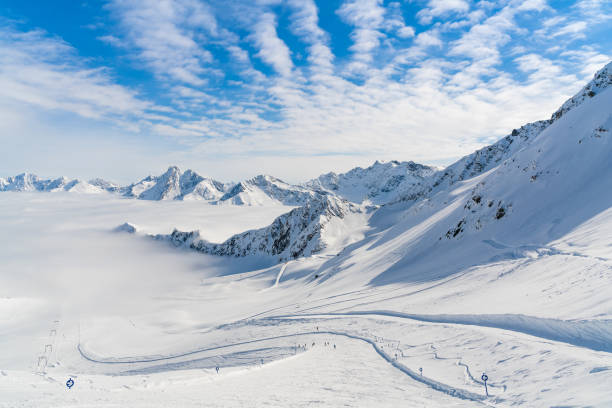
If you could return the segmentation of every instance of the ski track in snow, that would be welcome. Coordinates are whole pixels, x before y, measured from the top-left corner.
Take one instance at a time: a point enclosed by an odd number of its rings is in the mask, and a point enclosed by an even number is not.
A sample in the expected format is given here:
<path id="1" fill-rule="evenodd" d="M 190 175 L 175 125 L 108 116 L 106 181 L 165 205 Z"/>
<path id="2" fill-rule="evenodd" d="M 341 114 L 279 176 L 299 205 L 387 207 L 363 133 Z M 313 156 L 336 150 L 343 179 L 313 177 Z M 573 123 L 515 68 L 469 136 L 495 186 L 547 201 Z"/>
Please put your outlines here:
<path id="1" fill-rule="evenodd" d="M 280 320 L 310 317 L 354 317 L 377 316 L 406 319 L 429 323 L 439 323 L 478 326 L 518 332 L 549 340 L 557 341 L 598 351 L 611 352 L 612 327 L 608 321 L 579 321 L 575 322 L 520 315 L 425 315 L 409 314 L 385 310 L 376 311 L 358 311 L 339 313 L 302 314 L 271 316 L 260 320 Z M 379 346 L 375 340 L 362 336 L 337 330 L 327 330 L 323 331 L 305 331 L 284 335 L 265 337 L 257 339 L 202 348 L 182 353 L 152 358 L 99 359 L 89 355 L 79 343 L 78 351 L 83 358 L 93 363 L 106 364 L 122 364 L 126 365 L 142 363 L 165 362 L 209 351 L 227 349 L 238 346 L 260 344 L 269 341 L 307 336 L 334 335 L 364 342 L 370 345 L 380 357 L 412 379 L 422 383 L 433 389 L 458 398 L 480 402 L 488 397 L 437 381 L 417 373 L 396 360 Z M 473 376 L 468 365 L 459 357 L 456 365 L 464 368 L 466 377 L 473 383 L 483 385 L 482 381 Z M 506 386 L 493 383 L 487 383 L 492 388 L 500 388 L 505 392 Z M 435 359 L 446 359 L 438 355 L 436 349 L 431 345 Z M 258 319 L 252 319 L 248 321 L 242 320 L 234 323 L 251 324 Z M 128 370 L 124 374 L 136 373 L 143 370 Z M 504 401 L 498 397 L 490 395 L 497 402 Z M 174 363 L 180 366 L 189 362 Z M 251 351 L 256 352 L 261 349 Z"/>
<path id="2" fill-rule="evenodd" d="M 433 315 L 410 314 L 386 310 L 375 310 L 371 311 L 356 311 L 339 313 L 299 314 L 303 317 L 330 316 L 383 316 L 414 320 L 423 322 L 467 325 L 493 328 L 518 332 L 548 340 L 552 340 L 590 349 L 596 351 L 601 351 L 612 353 L 612 322 L 607 320 L 577 321 L 569 321 L 515 314 L 473 315 L 463 314 L 451 315 L 447 314 Z M 272 316 L 271 318 L 287 318 L 296 317 L 295 315 Z"/>
<path id="3" fill-rule="evenodd" d="M 208 351 L 258 343 L 286 338 L 295 338 L 296 336 L 317 335 L 328 335 L 341 336 L 350 339 L 364 342 L 370 345 L 379 356 L 394 367 L 412 379 L 421 383 L 435 390 L 460 399 L 469 400 L 476 402 L 481 402 L 488 398 L 494 398 L 494 395 L 489 394 L 489 397 L 445 384 L 417 373 L 387 354 L 374 340 L 361 336 L 340 331 L 328 330 L 323 331 L 311 331 L 299 332 L 294 334 L 275 336 L 252 340 L 205 348 L 184 353 L 167 356 L 148 359 L 120 360 L 105 360 L 97 359 L 86 354 L 80 344 L 77 347 L 79 354 L 85 359 L 90 362 L 102 364 L 131 364 L 167 361 Z M 496 402 L 500 402 L 504 399 L 495 398 Z M 134 370 L 133 373 L 138 373 L 140 370 Z M 124 373 L 131 374 L 131 370 Z M 490 387 L 495 387 L 492 383 Z"/>
<path id="4" fill-rule="evenodd" d="M 278 287 L 280 280 L 282 277 L 289 262 L 285 262 L 280 269 L 278 274 L 274 285 L 272 286 L 274 287 Z"/>

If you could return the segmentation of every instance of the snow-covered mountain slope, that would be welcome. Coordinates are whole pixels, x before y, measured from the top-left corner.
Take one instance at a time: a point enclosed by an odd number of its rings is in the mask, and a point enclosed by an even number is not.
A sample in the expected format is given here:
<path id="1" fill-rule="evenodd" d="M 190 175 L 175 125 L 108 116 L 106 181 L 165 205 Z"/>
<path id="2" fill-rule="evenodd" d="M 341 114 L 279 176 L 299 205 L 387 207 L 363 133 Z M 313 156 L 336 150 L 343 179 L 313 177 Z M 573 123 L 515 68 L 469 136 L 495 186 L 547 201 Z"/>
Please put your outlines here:
<path id="1" fill-rule="evenodd" d="M 149 176 L 138 182 L 122 188 L 120 190 L 124 196 L 147 200 L 180 200 L 184 199 L 218 200 L 224 193 L 224 185 L 216 180 L 205 178 L 190 170 L 183 172 L 176 166 L 172 166 L 163 174 L 157 177 Z"/>
<path id="2" fill-rule="evenodd" d="M 396 161 L 384 162 L 376 161 L 372 166 L 365 168 L 357 167 L 345 173 L 337 174 L 332 172 L 322 175 L 303 184 L 307 187 L 316 190 L 322 190 L 336 194 L 352 202 L 359 203 L 366 201 L 375 204 L 382 204 L 395 200 L 400 196 L 421 188 L 424 181 L 435 173 L 435 168 L 411 162 L 400 162 Z"/>
<path id="3" fill-rule="evenodd" d="M 202 253 L 225 256 L 242 257 L 251 255 L 272 257 L 277 262 L 315 254 L 327 250 L 331 251 L 338 250 L 362 237 L 365 214 L 364 210 L 346 201 L 331 195 L 321 195 L 307 201 L 304 205 L 278 217 L 267 227 L 234 235 L 222 243 L 211 243 L 201 238 L 199 231 L 186 232 L 175 230 L 169 235 L 155 235 L 154 238 L 161 240 L 169 240 L 173 245 L 193 249 Z"/>
<path id="4" fill-rule="evenodd" d="M 572 257 L 577 250 L 557 243 L 578 227 L 610 210 L 612 201 L 612 87 L 598 87 L 597 94 L 582 100 L 539 132 L 520 142 L 516 139 L 505 152 L 475 175 L 455 178 L 452 183 L 441 184 L 422 197 L 385 206 L 376 212 L 369 220 L 373 232 L 361 243 L 355 244 L 333 263 L 335 275 L 339 269 L 353 277 L 358 271 L 366 283 L 379 284 L 428 281 L 442 278 L 474 266 L 516 259 L 538 259 L 550 256 Z M 612 256 L 609 251 L 604 257 L 599 251 L 592 270 L 604 273 Z M 600 246 L 609 245 L 612 231 L 603 229 L 592 238 Z M 450 168 L 464 168 L 469 159 L 465 158 Z M 596 76 L 603 72 L 610 78 L 610 65 Z"/>
<path id="5" fill-rule="evenodd" d="M 100 193 L 105 190 L 96 185 L 75 179 L 71 180 L 65 177 L 61 177 L 56 179 L 43 179 L 31 173 L 22 173 L 22 174 L 4 179 L 0 179 L 0 191 L 32 192 L 36 191 L 41 192 L 46 192 L 67 191 L 83 193 Z"/>
<path id="6" fill-rule="evenodd" d="M 418 273 L 421 277 L 442 276 L 464 266 L 489 262 L 508 255 L 506 242 L 515 237 L 512 245 L 523 248 L 511 256 L 519 256 L 532 250 L 538 251 L 576 226 L 608 208 L 612 202 L 612 167 L 609 160 L 612 92 L 608 86 L 612 73 L 609 65 L 596 74 L 594 82 L 589 84 L 578 95 L 597 88 L 597 94 L 580 99 L 577 95 L 570 100 L 581 103 L 565 104 L 564 114 L 549 120 L 527 124 L 496 143 L 461 159 L 444 170 L 434 174 L 432 168 L 410 163 L 376 163 L 368 169 L 356 169 L 339 176 L 330 173 L 306 184 L 309 188 L 333 191 L 357 201 L 374 197 L 386 201 L 393 195 L 402 194 L 402 199 L 388 204 L 372 217 L 370 225 L 377 232 L 363 244 L 371 251 L 370 240 L 395 242 L 398 247 L 389 257 L 387 245 L 375 246 L 382 249 L 369 252 L 373 262 L 380 266 L 395 258 L 395 263 L 374 280 L 381 282 L 404 278 L 401 271 L 410 265 L 410 274 Z M 343 218 L 347 211 L 337 211 L 339 200 L 331 193 L 323 200 L 313 199 L 310 190 L 305 190 L 306 205 L 280 217 L 270 227 L 237 235 L 222 244 L 212 244 L 200 239 L 198 233 L 174 231 L 169 237 L 176 245 L 184 245 L 208 254 L 242 256 L 259 254 L 274 255 L 283 260 L 316 253 L 325 245 L 315 233 L 334 218 Z M 222 199 L 236 198 L 235 204 L 252 204 L 262 197 L 280 196 L 287 202 L 299 203 L 290 186 L 275 179 L 261 177 L 238 185 Z M 466 235 L 474 237 L 470 245 L 449 243 L 459 241 Z M 313 224 L 303 220 L 319 216 L 323 211 L 327 215 Z M 588 206 L 574 200 L 578 197 L 590 197 Z M 587 186 L 594 189 L 578 195 Z"/>
<path id="7" fill-rule="evenodd" d="M 465 180 L 483 173 L 497 166 L 504 160 L 508 158 L 532 142 L 538 135 L 568 112 L 593 98 L 612 85 L 612 63 L 609 63 L 594 75 L 593 79 L 575 95 L 567 101 L 552 115 L 550 119 L 533 122 L 514 130 L 507 136 L 493 144 L 464 157 L 455 163 L 438 172 L 431 177 L 428 183 L 424 183 L 422 188 L 417 187 L 402 193 L 401 200 L 414 200 L 431 194 L 449 187 L 459 181 Z"/>
<path id="8" fill-rule="evenodd" d="M 251 179 L 238 183 L 219 199 L 219 203 L 227 203 L 237 205 L 251 205 L 280 204 L 294 206 L 303 205 L 320 194 L 308 188 L 292 185 L 274 177 L 267 175 L 260 175 Z"/>

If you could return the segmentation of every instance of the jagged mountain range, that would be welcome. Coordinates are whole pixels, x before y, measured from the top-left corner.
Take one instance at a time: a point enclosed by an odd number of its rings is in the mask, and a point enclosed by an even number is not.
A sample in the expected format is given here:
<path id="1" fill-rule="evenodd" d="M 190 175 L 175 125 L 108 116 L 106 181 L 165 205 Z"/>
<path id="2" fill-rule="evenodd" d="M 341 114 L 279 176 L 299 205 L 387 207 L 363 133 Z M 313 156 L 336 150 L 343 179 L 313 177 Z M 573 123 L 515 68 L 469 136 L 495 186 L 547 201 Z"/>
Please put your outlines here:
<path id="1" fill-rule="evenodd" d="M 512 131 L 508 136 L 459 160 L 446 168 L 439 171 L 412 163 L 377 163 L 366 169 L 356 169 L 343 175 L 327 174 L 302 185 L 309 188 L 345 197 L 354 202 L 374 202 L 384 205 L 373 212 L 368 221 L 372 236 L 362 247 L 353 244 L 353 256 L 362 250 L 372 262 L 371 269 L 379 268 L 386 262 L 389 266 L 377 279 L 382 282 L 399 270 L 407 270 L 420 263 L 422 272 L 441 274 L 445 270 L 454 270 L 468 259 L 470 263 L 499 251 L 498 257 L 513 256 L 524 249 L 508 250 L 510 246 L 499 242 L 514 240 L 520 248 L 537 249 L 612 205 L 612 166 L 610 160 L 612 156 L 612 62 L 596 74 L 593 80 L 552 115 L 551 119 L 530 123 Z M 169 235 L 156 237 L 209 254 L 238 256 L 255 255 L 270 255 L 282 260 L 312 254 L 327 248 L 325 231 L 334 218 L 341 218 L 356 210 L 347 206 L 339 215 L 325 210 L 325 216 L 307 206 L 278 217 L 269 227 L 236 235 L 221 244 L 212 244 L 202 239 L 197 232 L 174 232 Z M 443 265 L 439 264 L 436 247 L 448 242 Z M 411 177 L 396 177 L 395 171 L 401 174 L 408 168 Z M 470 245 L 451 243 L 473 239 Z M 386 175 L 375 182 L 374 173 Z M 361 269 L 370 267 L 365 262 L 358 265 Z M 307 250 L 292 250 L 292 248 L 311 248 Z"/>
<path id="2" fill-rule="evenodd" d="M 292 185 L 270 176 L 259 176 L 236 184 L 224 183 L 200 176 L 191 170 L 182 172 L 175 166 L 159 177 L 151 176 L 123 188 L 99 179 L 88 183 L 64 179 L 44 180 L 26 174 L 0 181 L 0 190 L 27 191 L 73 190 L 79 185 L 86 191 L 109 191 L 128 197 L 149 200 L 177 200 L 200 199 L 214 204 L 257 205 L 277 203 L 299 207 L 279 217 L 268 227 L 238 234 L 219 244 L 211 243 L 203 239 L 198 231 L 184 232 L 178 231 L 154 237 L 209 254 L 234 256 L 265 255 L 281 260 L 310 255 L 331 247 L 330 242 L 337 239 L 342 221 L 349 215 L 371 213 L 371 229 L 381 232 L 386 228 L 399 235 L 418 226 L 418 233 L 411 237 L 410 245 L 417 248 L 409 258 L 416 262 L 419 254 L 428 253 L 437 240 L 460 240 L 466 234 L 483 234 L 482 242 L 487 241 L 485 231 L 496 231 L 509 217 L 528 225 L 531 217 L 539 216 L 546 220 L 550 213 L 557 217 L 549 222 L 560 226 L 564 218 L 573 219 L 564 190 L 575 190 L 600 179 L 600 187 L 612 191 L 609 159 L 610 135 L 612 124 L 612 62 L 595 74 L 594 79 L 559 108 L 550 119 L 530 123 L 513 130 L 508 136 L 465 157 L 441 170 L 411 162 L 378 162 L 365 169 L 357 168 L 343 174 L 328 173 L 300 185 Z M 369 204 L 383 205 L 376 211 L 365 210 Z M 537 197 L 537 205 L 529 202 L 530 197 Z M 421 224 L 427 220 L 422 217 L 429 217 L 427 229 Z M 598 169 L 595 174 L 588 173 L 590 169 Z M 557 227 L 546 225 L 549 231 Z M 570 179 L 573 184 L 563 187 Z"/>
<path id="3" fill-rule="evenodd" d="M 73 191 L 93 193 L 109 192 L 128 198 L 159 201 L 164 200 L 200 200 L 209 204 L 224 205 L 268 205 L 279 204 L 291 206 L 301 206 L 322 195 L 335 195 L 352 202 L 381 204 L 399 196 L 402 191 L 406 191 L 421 183 L 435 172 L 434 168 L 410 162 L 378 162 L 367 168 L 356 168 L 344 174 L 329 173 L 299 185 L 290 184 L 269 175 L 261 175 L 236 183 L 224 183 L 208 177 L 204 177 L 192 170 L 181 171 L 178 167 L 172 166 L 160 176 L 148 176 L 137 182 L 126 186 L 122 186 L 99 178 L 86 182 L 75 179 L 71 180 L 64 177 L 56 179 L 42 179 L 35 175 L 27 173 L 5 179 L 0 178 L 0 191 L 36 191 L 40 192 L 63 191 Z"/>
<path id="4" fill-rule="evenodd" d="M 106 189 L 97 184 L 89 182 L 84 182 L 77 179 L 69 179 L 65 177 L 61 177 L 54 179 L 43 179 L 31 173 L 23 173 L 14 177 L 0 178 L 0 191 L 37 191 L 42 192 L 65 191 L 88 193 L 102 192 Z M 98 179 L 98 183 L 104 182 Z M 112 184 L 108 183 L 109 187 Z"/>

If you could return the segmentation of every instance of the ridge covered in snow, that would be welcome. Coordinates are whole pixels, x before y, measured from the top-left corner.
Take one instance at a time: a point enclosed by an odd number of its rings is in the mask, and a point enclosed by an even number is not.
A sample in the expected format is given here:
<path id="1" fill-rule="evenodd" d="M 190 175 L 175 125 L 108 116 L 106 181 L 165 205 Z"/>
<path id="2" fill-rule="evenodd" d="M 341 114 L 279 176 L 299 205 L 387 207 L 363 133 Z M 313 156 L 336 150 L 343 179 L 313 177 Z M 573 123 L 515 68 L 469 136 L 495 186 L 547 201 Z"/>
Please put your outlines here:
<path id="1" fill-rule="evenodd" d="M 356 203 L 369 202 L 373 204 L 382 204 L 394 200 L 403 193 L 412 191 L 422 185 L 426 179 L 435 173 L 435 168 L 412 162 L 400 162 L 395 160 L 387 162 L 376 161 L 373 165 L 367 168 L 357 167 L 345 173 L 339 174 L 332 172 L 322 175 L 305 183 L 304 186 L 317 190 L 321 190 L 336 194 L 348 200 Z"/>
<path id="2" fill-rule="evenodd" d="M 61 177 L 54 179 L 43 179 L 31 173 L 24 173 L 6 179 L 0 178 L 0 191 L 31 192 L 37 191 L 40 192 L 48 192 L 67 191 L 85 193 L 100 193 L 106 190 L 99 186 L 76 179 L 69 179 L 65 177 Z"/>
<path id="3" fill-rule="evenodd" d="M 210 178 L 203 177 L 191 170 L 181 172 L 179 168 L 171 165 L 165 173 L 159 176 L 149 176 L 134 184 L 121 188 L 120 191 L 124 196 L 146 200 L 204 200 L 211 201 L 219 199 L 224 193 L 226 186 L 222 183 Z"/>
<path id="4" fill-rule="evenodd" d="M 320 194 L 319 193 L 307 188 L 291 185 L 277 178 L 267 175 L 260 175 L 251 179 L 238 183 L 219 199 L 219 203 L 229 203 L 237 205 L 260 205 L 272 203 L 278 203 L 291 206 L 303 205 Z"/>
<path id="5" fill-rule="evenodd" d="M 596 73 L 591 81 L 586 85 L 575 95 L 569 99 L 548 119 L 525 124 L 493 144 L 482 148 L 462 158 L 456 162 L 435 173 L 425 182 L 414 186 L 412 190 L 397 192 L 401 201 L 413 200 L 432 195 L 451 186 L 456 183 L 476 176 L 492 169 L 531 143 L 546 129 L 562 117 L 566 113 L 598 95 L 612 85 L 612 62 L 608 64 Z"/>
<path id="6" fill-rule="evenodd" d="M 330 195 L 320 195 L 315 198 L 308 200 L 304 205 L 278 217 L 268 227 L 247 231 L 243 233 L 234 235 L 222 243 L 211 243 L 201 237 L 199 231 L 184 232 L 175 229 L 170 235 L 155 235 L 154 239 L 170 241 L 173 245 L 191 249 L 208 254 L 224 256 L 242 257 L 251 255 L 266 256 L 272 256 L 277 262 L 315 254 L 329 248 L 338 242 L 338 237 L 347 236 L 350 222 L 344 222 L 346 218 L 356 214 L 363 214 L 360 208 L 346 201 Z M 346 245 L 347 241 L 341 244 Z"/>

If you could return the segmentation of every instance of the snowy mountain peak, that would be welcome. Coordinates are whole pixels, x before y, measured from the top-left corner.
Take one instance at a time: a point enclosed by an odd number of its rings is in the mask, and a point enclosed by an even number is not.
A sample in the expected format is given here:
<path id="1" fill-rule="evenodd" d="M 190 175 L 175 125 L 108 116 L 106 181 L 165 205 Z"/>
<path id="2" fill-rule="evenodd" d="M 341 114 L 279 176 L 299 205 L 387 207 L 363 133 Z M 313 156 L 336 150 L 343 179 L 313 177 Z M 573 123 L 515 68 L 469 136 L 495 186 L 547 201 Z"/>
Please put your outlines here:
<path id="1" fill-rule="evenodd" d="M 345 173 L 337 174 L 332 172 L 322 175 L 317 178 L 304 183 L 305 187 L 337 194 L 354 203 L 370 202 L 376 204 L 381 204 L 392 201 L 408 191 L 412 191 L 435 172 L 435 168 L 410 161 L 406 162 L 394 161 L 384 162 L 378 161 L 366 168 L 357 167 Z"/>
<path id="2" fill-rule="evenodd" d="M 267 175 L 259 175 L 248 180 L 240 182 L 234 186 L 225 194 L 219 200 L 220 203 L 229 203 L 239 205 L 255 205 L 272 204 L 295 205 L 302 205 L 320 194 L 308 188 L 289 184 L 275 177 Z"/>
<path id="3" fill-rule="evenodd" d="M 192 170 L 187 170 L 183 172 L 176 166 L 170 166 L 165 173 L 159 176 L 149 176 L 136 183 L 130 185 L 121 189 L 124 196 L 148 200 L 205 200 L 210 201 L 217 200 L 223 196 L 225 188 L 223 184 L 215 180 L 203 177 Z"/>

